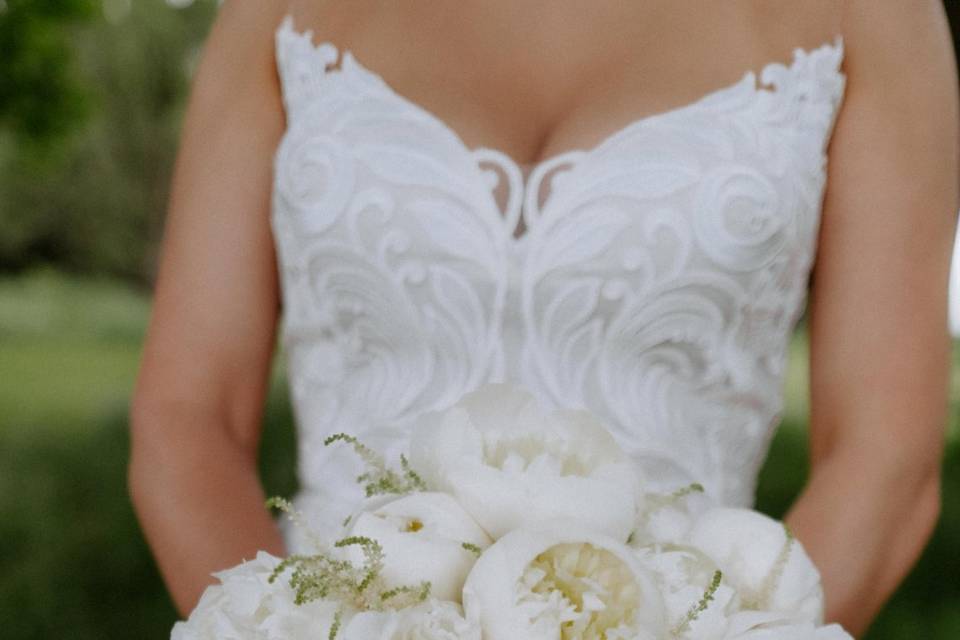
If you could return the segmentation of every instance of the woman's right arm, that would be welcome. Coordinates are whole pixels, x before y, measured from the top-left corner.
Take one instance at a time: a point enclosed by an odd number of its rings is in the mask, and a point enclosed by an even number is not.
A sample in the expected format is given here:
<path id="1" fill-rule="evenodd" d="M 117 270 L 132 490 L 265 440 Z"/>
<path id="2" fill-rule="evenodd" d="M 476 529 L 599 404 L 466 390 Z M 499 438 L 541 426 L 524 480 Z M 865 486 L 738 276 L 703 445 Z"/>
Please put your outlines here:
<path id="1" fill-rule="evenodd" d="M 256 465 L 263 405 L 268 385 L 279 309 L 277 275 L 269 221 L 273 156 L 285 124 L 274 55 L 274 33 L 287 3 L 231 0 L 224 3 L 208 37 L 192 85 L 173 176 L 151 318 L 131 407 L 131 454 L 128 479 L 134 508 L 176 607 L 184 616 L 193 608 L 214 572 L 253 558 L 259 549 L 283 555 L 283 541 L 265 503 Z"/>

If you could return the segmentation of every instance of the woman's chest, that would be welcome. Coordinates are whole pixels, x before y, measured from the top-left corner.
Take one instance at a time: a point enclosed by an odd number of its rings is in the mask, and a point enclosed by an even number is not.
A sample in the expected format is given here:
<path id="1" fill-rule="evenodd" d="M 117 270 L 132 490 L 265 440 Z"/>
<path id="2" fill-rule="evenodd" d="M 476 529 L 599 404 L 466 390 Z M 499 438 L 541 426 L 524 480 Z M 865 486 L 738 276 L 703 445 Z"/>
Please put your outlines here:
<path id="1" fill-rule="evenodd" d="M 469 149 L 496 148 L 522 166 L 529 166 L 569 150 L 592 148 L 637 119 L 677 108 L 739 79 L 747 69 L 758 69 L 772 61 L 788 61 L 794 45 L 811 49 L 835 35 L 833 11 L 816 1 L 771 12 L 769 4 L 752 0 L 732 0 L 721 3 L 681 2 L 622 3 L 616 0 L 582 3 L 483 1 L 452 2 L 429 0 L 415 3 L 349 2 L 306 2 L 295 22 L 301 30 L 308 26 L 312 36 L 356 57 L 399 93 L 439 117 Z M 339 66 L 336 56 L 326 64 Z"/>
<path id="2" fill-rule="evenodd" d="M 378 352 L 401 358 L 464 363 L 479 375 L 507 376 L 521 366 L 518 357 L 564 360 L 543 367 L 559 371 L 581 370 L 580 361 L 632 352 L 683 351 L 702 364 L 718 358 L 774 358 L 799 309 L 815 248 L 830 131 L 843 94 L 842 41 L 808 52 L 798 49 L 790 66 L 771 62 L 761 73 L 773 90 L 759 88 L 754 73 L 683 107 L 632 122 L 591 149 L 564 152 L 535 165 L 527 178 L 510 156 L 491 148 L 470 149 L 443 120 L 395 91 L 346 51 L 341 69 L 327 71 L 324 63 L 339 53 L 328 43 L 315 44 L 286 24 L 278 33 L 278 57 L 289 124 L 276 154 L 273 223 L 284 295 L 286 332 L 289 340 L 329 341 L 354 368 L 375 362 Z M 526 229 L 518 239 L 513 232 L 521 218 Z"/>
<path id="3" fill-rule="evenodd" d="M 303 266 L 330 247 L 380 259 L 409 257 L 425 264 L 445 263 L 477 278 L 531 286 L 549 276 L 619 265 L 647 283 L 689 270 L 705 269 L 741 280 L 790 254 L 810 256 L 818 221 L 830 135 L 844 93 L 841 38 L 811 51 L 796 48 L 790 64 L 772 62 L 682 106 L 632 120 L 590 147 L 559 152 L 529 165 L 529 173 L 502 149 L 469 146 L 445 119 L 401 93 L 349 51 L 341 51 L 329 41 L 313 42 L 311 32 L 297 32 L 288 16 L 277 32 L 277 54 L 288 124 L 276 154 L 273 222 L 282 259 Z M 482 274 L 465 268 L 458 260 L 482 266 Z M 406 272 L 388 261 L 384 266 L 393 274 Z M 341 67 L 331 70 L 328 65 L 339 58 Z"/>

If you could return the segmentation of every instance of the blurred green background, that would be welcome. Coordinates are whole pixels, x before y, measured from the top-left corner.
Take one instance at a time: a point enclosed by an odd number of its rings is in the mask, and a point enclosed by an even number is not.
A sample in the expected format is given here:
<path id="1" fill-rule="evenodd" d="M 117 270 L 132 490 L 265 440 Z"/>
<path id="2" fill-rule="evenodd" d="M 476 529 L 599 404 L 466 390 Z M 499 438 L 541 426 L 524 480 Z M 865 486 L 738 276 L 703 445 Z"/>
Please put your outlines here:
<path id="1" fill-rule="evenodd" d="M 213 0 L 0 0 L 0 637 L 10 640 L 46 638 L 167 638 L 176 615 L 142 538 L 126 494 L 127 408 L 148 314 L 151 279 L 185 96 L 198 53 L 217 6 Z M 944 512 L 933 540 L 915 569 L 882 614 L 867 638 L 960 639 L 960 375 L 960 349 L 955 348 L 950 440 L 945 467 Z M 797 494 L 807 474 L 806 332 L 802 322 L 792 344 L 786 413 L 760 481 L 759 509 L 781 517 Z M 266 410 L 261 468 L 268 494 L 290 495 L 294 491 L 292 419 L 279 357 Z M 960 18 L 957 2 L 950 1 L 947 9 Z"/>

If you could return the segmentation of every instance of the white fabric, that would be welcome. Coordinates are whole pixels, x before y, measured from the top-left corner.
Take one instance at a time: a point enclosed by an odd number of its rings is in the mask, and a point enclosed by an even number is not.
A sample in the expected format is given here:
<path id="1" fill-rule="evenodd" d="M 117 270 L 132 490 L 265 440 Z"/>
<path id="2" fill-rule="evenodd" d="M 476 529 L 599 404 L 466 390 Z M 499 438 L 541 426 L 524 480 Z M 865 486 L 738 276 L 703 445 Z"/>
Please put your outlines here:
<path id="1" fill-rule="evenodd" d="M 300 506 L 313 518 L 340 518 L 360 493 L 352 479 L 359 468 L 343 445 L 323 446 L 330 433 L 349 432 L 396 459 L 408 428 L 422 411 L 443 409 L 485 381 L 516 381 L 547 405 L 587 408 L 598 414 L 629 453 L 645 465 L 652 485 L 671 489 L 696 479 L 726 505 L 752 506 L 756 478 L 780 415 L 788 340 L 805 303 L 826 178 L 827 147 L 845 89 L 842 36 L 811 51 L 795 48 L 791 64 L 773 62 L 685 106 L 636 120 L 590 150 L 565 152 L 534 166 L 525 185 L 521 167 L 497 149 L 471 149 L 439 118 L 399 93 L 345 50 L 337 68 L 338 50 L 331 42 L 313 43 L 311 31 L 297 31 L 288 15 L 276 31 L 276 51 L 288 126 L 276 153 L 272 219 L 283 295 L 282 330 L 299 439 Z M 510 193 L 502 212 L 492 191 L 502 176 Z M 513 232 L 522 215 L 526 230 L 518 239 Z"/>

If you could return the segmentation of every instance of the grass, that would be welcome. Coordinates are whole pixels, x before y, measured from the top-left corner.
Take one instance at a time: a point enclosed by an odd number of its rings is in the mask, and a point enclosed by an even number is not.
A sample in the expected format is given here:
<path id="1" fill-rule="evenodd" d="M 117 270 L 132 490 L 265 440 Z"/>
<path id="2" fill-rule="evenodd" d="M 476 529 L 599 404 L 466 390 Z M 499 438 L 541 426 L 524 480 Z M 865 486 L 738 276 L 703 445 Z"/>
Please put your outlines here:
<path id="1" fill-rule="evenodd" d="M 101 417 L 124 408 L 130 393 L 139 359 L 141 343 L 149 307 L 141 294 L 108 281 L 70 279 L 50 270 L 40 270 L 25 277 L 0 280 L 0 364 L 3 379 L 0 383 L 0 427 L 6 434 L 12 429 L 52 429 L 58 433 L 68 430 L 88 428 Z"/>
<path id="2" fill-rule="evenodd" d="M 111 282 L 77 279 L 42 270 L 24 277 L 0 280 L 0 629 L 5 640 L 64 637 L 80 640 L 120 637 L 148 640 L 166 638 L 176 617 L 137 525 L 126 494 L 127 401 L 138 362 L 149 304 L 143 295 Z M 952 437 L 945 468 L 944 513 L 929 549 L 869 633 L 868 640 L 920 637 L 935 639 L 960 638 L 960 553 L 960 444 Z M 760 479 L 757 507 L 778 517 L 784 513 L 802 485 L 807 474 L 805 337 L 801 332 L 792 343 L 784 419 Z M 293 460 L 295 442 L 287 391 L 278 369 L 266 408 L 260 468 L 268 495 L 291 495 L 296 487 Z M 952 433 L 956 435 L 960 376 L 954 376 Z"/>

